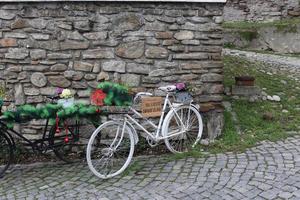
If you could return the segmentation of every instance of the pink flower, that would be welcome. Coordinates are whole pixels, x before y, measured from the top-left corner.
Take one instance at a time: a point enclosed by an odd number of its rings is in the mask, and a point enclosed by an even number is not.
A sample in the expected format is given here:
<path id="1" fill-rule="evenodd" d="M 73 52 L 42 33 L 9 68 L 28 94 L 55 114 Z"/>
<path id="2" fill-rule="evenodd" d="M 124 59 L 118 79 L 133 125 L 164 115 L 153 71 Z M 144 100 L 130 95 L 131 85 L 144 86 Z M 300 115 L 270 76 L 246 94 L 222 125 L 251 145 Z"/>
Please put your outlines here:
<path id="1" fill-rule="evenodd" d="M 57 89 L 56 87 L 56 92 L 54 92 L 58 95 L 60 95 L 63 91 L 64 89 L 59 87 Z"/>
<path id="2" fill-rule="evenodd" d="M 186 88 L 185 83 L 176 83 L 175 86 L 176 84 L 176 89 L 179 90 L 185 90 L 185 86 Z"/>

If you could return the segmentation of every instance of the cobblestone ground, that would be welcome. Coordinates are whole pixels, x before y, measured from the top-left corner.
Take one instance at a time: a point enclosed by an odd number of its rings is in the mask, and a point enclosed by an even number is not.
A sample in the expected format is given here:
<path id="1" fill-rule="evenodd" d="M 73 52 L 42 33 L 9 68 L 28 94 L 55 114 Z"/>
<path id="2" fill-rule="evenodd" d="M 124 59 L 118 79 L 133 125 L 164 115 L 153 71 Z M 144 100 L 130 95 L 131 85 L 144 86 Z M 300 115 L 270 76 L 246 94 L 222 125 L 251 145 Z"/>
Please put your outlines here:
<path id="1" fill-rule="evenodd" d="M 248 150 L 244 153 L 229 153 L 210 155 L 204 158 L 189 158 L 170 161 L 170 159 L 153 157 L 149 158 L 141 158 L 135 159 L 135 166 L 140 166 L 138 170 L 133 170 L 126 176 L 114 178 L 106 181 L 101 180 L 92 175 L 85 163 L 81 163 L 70 165 L 54 164 L 39 166 L 27 166 L 20 168 L 15 168 L 6 174 L 4 178 L 0 179 L 0 199 L 114 199 L 233 199 L 300 199 L 300 136 L 295 136 L 275 143 L 271 142 L 263 142 L 258 146 Z"/>

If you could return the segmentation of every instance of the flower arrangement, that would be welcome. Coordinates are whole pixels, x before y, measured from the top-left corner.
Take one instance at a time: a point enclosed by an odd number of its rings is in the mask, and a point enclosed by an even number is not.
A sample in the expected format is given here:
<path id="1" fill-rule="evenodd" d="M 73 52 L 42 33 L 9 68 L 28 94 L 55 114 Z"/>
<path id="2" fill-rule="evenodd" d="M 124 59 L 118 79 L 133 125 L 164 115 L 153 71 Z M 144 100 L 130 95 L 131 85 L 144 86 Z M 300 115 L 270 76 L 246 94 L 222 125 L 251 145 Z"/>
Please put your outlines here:
<path id="1" fill-rule="evenodd" d="M 66 108 L 74 105 L 74 100 L 73 96 L 74 96 L 71 91 L 72 90 L 60 88 L 57 88 L 56 91 L 57 95 L 62 99 L 59 99 L 57 103 L 61 105 Z"/>
<path id="2" fill-rule="evenodd" d="M 66 99 L 74 97 L 73 96 L 73 95 L 69 89 L 63 89 L 62 93 L 60 94 L 60 98 Z"/>

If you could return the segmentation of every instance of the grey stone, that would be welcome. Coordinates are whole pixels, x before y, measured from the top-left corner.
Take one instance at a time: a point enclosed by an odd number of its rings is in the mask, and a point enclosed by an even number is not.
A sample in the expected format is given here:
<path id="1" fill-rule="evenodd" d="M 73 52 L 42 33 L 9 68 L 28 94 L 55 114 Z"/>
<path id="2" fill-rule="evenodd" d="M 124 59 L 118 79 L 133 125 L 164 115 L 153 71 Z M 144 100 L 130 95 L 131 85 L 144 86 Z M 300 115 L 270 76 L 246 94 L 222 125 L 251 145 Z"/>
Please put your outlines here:
<path id="1" fill-rule="evenodd" d="M 162 47 L 150 47 L 148 48 L 147 48 L 145 52 L 145 56 L 148 58 L 164 58 L 168 57 L 168 50 Z"/>
<path id="2" fill-rule="evenodd" d="M 13 19 L 16 15 L 16 14 L 17 13 L 6 10 L 0 10 L 0 19 L 9 20 Z"/>
<path id="3" fill-rule="evenodd" d="M 138 30 L 143 24 L 143 22 L 142 17 L 136 14 L 126 13 L 125 14 L 121 14 L 115 18 L 114 18 L 112 22 L 114 27 L 114 31 L 122 33 L 126 31 Z"/>
<path id="4" fill-rule="evenodd" d="M 84 77 L 84 79 L 88 80 L 88 81 L 96 79 L 96 75 L 94 74 L 85 74 Z"/>
<path id="5" fill-rule="evenodd" d="M 72 50 L 83 49 L 87 49 L 89 47 L 89 43 L 87 42 L 83 42 L 71 41 L 67 41 L 65 42 L 61 42 L 60 45 L 60 49 L 63 50 Z"/>
<path id="6" fill-rule="evenodd" d="M 216 138 L 222 134 L 222 132 L 224 124 L 224 117 L 222 113 L 214 112 L 210 112 L 210 114 L 208 116 L 207 127 L 208 137 L 211 141 L 212 140 Z"/>
<path id="7" fill-rule="evenodd" d="M 28 76 L 28 72 L 24 71 L 22 73 L 21 71 L 18 75 L 18 80 L 22 80 L 27 79 L 29 75 Z"/>
<path id="8" fill-rule="evenodd" d="M 40 89 L 40 93 L 43 95 L 52 96 L 56 94 L 56 87 L 43 87 L 41 88 Z"/>
<path id="9" fill-rule="evenodd" d="M 50 40 L 48 41 L 40 41 L 37 43 L 35 43 L 35 48 L 44 49 L 46 50 L 57 51 L 60 49 L 60 43 L 56 40 Z"/>
<path id="10" fill-rule="evenodd" d="M 92 32 L 83 34 L 84 37 L 90 40 L 103 40 L 107 38 L 107 32 L 103 32 L 105 31 L 101 32 Z"/>
<path id="11" fill-rule="evenodd" d="M 201 81 L 206 82 L 222 82 L 224 77 L 223 75 L 212 73 L 207 73 L 209 74 L 205 74 L 201 76 Z"/>
<path id="12" fill-rule="evenodd" d="M 63 71 L 67 70 L 68 67 L 64 64 L 56 64 L 52 66 L 51 66 L 50 70 L 53 71 Z"/>
<path id="13" fill-rule="evenodd" d="M 15 84 L 14 88 L 15 92 L 14 94 L 15 98 L 15 105 L 21 105 L 25 104 L 25 96 L 23 91 L 23 87 L 22 84 Z"/>
<path id="14" fill-rule="evenodd" d="M 175 54 L 173 55 L 173 59 L 189 60 L 191 59 L 196 60 L 203 60 L 208 59 L 208 54 L 206 53 L 182 53 L 180 54 Z"/>
<path id="15" fill-rule="evenodd" d="M 71 87 L 75 89 L 87 89 L 88 88 L 88 84 L 86 82 L 80 81 L 73 81 Z"/>
<path id="16" fill-rule="evenodd" d="M 130 74 L 123 74 L 122 73 L 121 78 L 122 83 L 124 83 L 130 87 L 135 87 L 139 86 L 141 78 L 140 75 Z"/>
<path id="17" fill-rule="evenodd" d="M 144 54 L 144 42 L 140 41 L 136 41 L 134 42 L 124 43 L 120 45 L 116 48 L 116 52 L 114 53 L 120 57 L 132 59 L 139 58 Z"/>
<path id="18" fill-rule="evenodd" d="M 145 26 L 145 30 L 150 31 L 163 31 L 167 30 L 167 28 L 166 24 L 158 22 L 154 22 L 150 23 L 146 23 Z"/>
<path id="19" fill-rule="evenodd" d="M 53 86 L 55 86 L 65 88 L 69 87 L 71 84 L 72 83 L 63 76 L 49 76 L 48 79 L 49 83 Z"/>
<path id="20" fill-rule="evenodd" d="M 23 48 L 10 48 L 9 50 L 8 48 L 8 53 L 5 54 L 5 58 L 10 59 L 19 59 L 17 60 L 26 59 L 24 58 L 28 57 L 29 51 L 27 49 Z"/>
<path id="21" fill-rule="evenodd" d="M 38 87 L 42 87 L 46 86 L 47 82 L 47 79 L 45 75 L 44 74 L 39 72 L 36 72 L 32 74 L 30 80 L 33 85 Z"/>
<path id="22" fill-rule="evenodd" d="M 33 49 L 35 50 L 30 50 L 30 56 L 32 60 L 37 60 L 46 58 L 46 51 L 41 49 Z"/>
<path id="23" fill-rule="evenodd" d="M 127 64 L 123 61 L 105 61 L 107 62 L 103 62 L 103 70 L 106 71 L 112 71 L 116 72 L 125 73 L 125 64 Z"/>
<path id="24" fill-rule="evenodd" d="M 86 62 L 75 61 L 74 64 L 74 69 L 77 71 L 79 71 L 92 72 L 93 68 L 93 64 Z"/>
<path id="25" fill-rule="evenodd" d="M 19 29 L 28 27 L 28 23 L 26 19 L 18 18 L 12 23 L 11 22 L 10 28 L 13 29 Z"/>
<path id="26" fill-rule="evenodd" d="M 87 90 L 81 90 L 77 92 L 77 95 L 80 97 L 90 97 L 91 93 L 91 91 Z"/>
<path id="27" fill-rule="evenodd" d="M 27 96 L 26 101 L 26 103 L 30 104 L 33 103 L 42 103 L 44 100 L 45 99 L 41 96 Z"/>
<path id="28" fill-rule="evenodd" d="M 139 64 L 133 63 L 127 63 L 126 70 L 126 71 L 130 73 L 143 74 L 149 74 L 151 67 L 150 65 Z"/>
<path id="29" fill-rule="evenodd" d="M 176 38 L 178 40 L 190 40 L 194 38 L 194 33 L 191 31 L 182 31 L 178 32 L 174 34 L 174 38 Z"/>
<path id="30" fill-rule="evenodd" d="M 23 67 L 23 71 L 33 71 L 40 72 L 44 72 L 48 71 L 50 67 L 45 65 L 24 65 Z"/>
<path id="31" fill-rule="evenodd" d="M 74 28 L 80 31 L 89 31 L 91 29 L 90 22 L 87 20 L 83 21 L 75 21 L 74 24 Z"/>
<path id="32" fill-rule="evenodd" d="M 97 81 L 102 81 L 103 80 L 108 81 L 109 79 L 109 74 L 105 72 L 100 72 L 97 77 Z"/>
<path id="33" fill-rule="evenodd" d="M 75 40 L 81 41 L 85 40 L 83 36 L 77 31 L 73 31 L 75 32 L 68 32 L 66 37 L 68 38 L 66 39 Z"/>
<path id="34" fill-rule="evenodd" d="M 109 23 L 109 19 L 108 18 L 104 16 L 99 14 L 98 12 L 93 18 L 91 18 L 92 21 L 97 22 L 103 24 L 107 23 L 108 21 Z"/>
<path id="35" fill-rule="evenodd" d="M 158 70 L 154 70 L 149 73 L 149 76 L 152 77 L 162 76 L 166 76 L 170 75 L 171 71 L 166 69 L 156 69 Z"/>
<path id="36" fill-rule="evenodd" d="M 43 34 L 33 33 L 35 34 L 30 34 L 33 39 L 38 40 L 49 40 L 50 38 L 51 37 L 47 34 Z"/>
<path id="37" fill-rule="evenodd" d="M 24 90 L 24 94 L 30 96 L 35 96 L 40 94 L 40 93 L 39 89 L 35 88 L 29 88 L 25 87 Z"/>
<path id="38" fill-rule="evenodd" d="M 259 88 L 255 86 L 232 86 L 232 94 L 234 95 L 251 96 L 255 95 L 259 95 L 261 92 Z"/>
<path id="39" fill-rule="evenodd" d="M 28 24 L 33 28 L 39 29 L 43 29 L 46 28 L 46 27 L 48 23 L 48 21 L 42 18 L 33 18 L 35 19 L 28 20 Z"/>
<path id="40" fill-rule="evenodd" d="M 59 53 L 49 53 L 51 54 L 47 54 L 47 58 L 51 60 L 60 59 L 68 59 L 72 58 L 72 55 L 71 54 Z"/>
<path id="41" fill-rule="evenodd" d="M 28 37 L 27 34 L 16 32 L 17 33 L 11 32 L 10 33 L 6 33 L 5 36 L 5 37 L 9 38 L 13 38 L 24 39 Z"/>
<path id="42" fill-rule="evenodd" d="M 64 74 L 64 76 L 68 79 L 72 80 L 77 81 L 81 80 L 84 76 L 85 75 L 81 72 L 73 71 L 68 70 L 70 71 L 65 71 Z"/>
<path id="43" fill-rule="evenodd" d="M 83 60 L 84 59 L 97 59 L 110 58 L 114 58 L 114 54 L 112 50 L 113 49 L 93 49 L 91 50 L 87 50 L 82 53 Z"/>

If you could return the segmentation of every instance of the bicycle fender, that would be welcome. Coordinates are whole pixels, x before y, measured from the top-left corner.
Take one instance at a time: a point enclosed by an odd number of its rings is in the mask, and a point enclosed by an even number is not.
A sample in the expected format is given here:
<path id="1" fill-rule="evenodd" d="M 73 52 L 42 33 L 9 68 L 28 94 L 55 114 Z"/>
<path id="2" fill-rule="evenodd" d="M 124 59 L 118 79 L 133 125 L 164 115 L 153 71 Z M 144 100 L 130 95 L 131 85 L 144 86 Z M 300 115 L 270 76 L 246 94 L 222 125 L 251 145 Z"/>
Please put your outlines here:
<path id="1" fill-rule="evenodd" d="M 128 123 L 127 123 L 129 126 L 133 135 L 134 139 L 134 144 L 136 145 L 138 143 L 139 139 L 138 135 L 136 131 L 136 130 L 132 124 Z"/>

